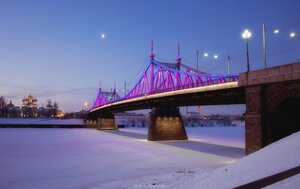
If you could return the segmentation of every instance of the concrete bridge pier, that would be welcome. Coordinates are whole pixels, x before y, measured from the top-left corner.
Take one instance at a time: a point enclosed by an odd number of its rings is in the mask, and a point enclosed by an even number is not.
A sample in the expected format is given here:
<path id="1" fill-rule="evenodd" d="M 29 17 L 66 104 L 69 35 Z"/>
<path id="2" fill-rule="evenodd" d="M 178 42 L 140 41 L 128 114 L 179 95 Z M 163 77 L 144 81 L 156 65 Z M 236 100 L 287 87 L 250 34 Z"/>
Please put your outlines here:
<path id="1" fill-rule="evenodd" d="M 94 120 L 90 119 L 92 120 L 87 119 L 86 122 L 86 127 L 89 128 L 97 128 L 97 120 Z"/>
<path id="2" fill-rule="evenodd" d="M 118 127 L 116 126 L 113 112 L 110 112 L 106 113 L 102 113 L 98 119 L 97 120 L 97 129 L 100 130 L 118 130 Z"/>
<path id="3" fill-rule="evenodd" d="M 166 106 L 153 107 L 150 116 L 150 123 L 148 127 L 148 140 L 151 141 L 175 140 L 186 140 L 188 139 L 183 123 L 180 113 L 179 109 L 177 106 L 165 105 Z"/>

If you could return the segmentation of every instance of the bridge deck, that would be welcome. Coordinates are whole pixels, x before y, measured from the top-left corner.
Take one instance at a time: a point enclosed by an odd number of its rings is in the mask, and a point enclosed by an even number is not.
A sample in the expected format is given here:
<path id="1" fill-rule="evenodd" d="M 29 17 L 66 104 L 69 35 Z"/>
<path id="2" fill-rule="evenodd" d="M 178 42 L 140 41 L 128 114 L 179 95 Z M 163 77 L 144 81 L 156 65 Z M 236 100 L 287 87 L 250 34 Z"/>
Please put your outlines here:
<path id="1" fill-rule="evenodd" d="M 145 100 L 161 98 L 165 97 L 169 97 L 173 96 L 180 95 L 188 94 L 205 92 L 212 91 L 220 90 L 225 89 L 237 88 L 238 86 L 238 82 L 228 82 L 230 83 L 225 83 L 221 84 L 213 85 L 199 87 L 186 89 L 161 93 L 149 95 L 145 95 L 143 96 L 125 100 L 114 102 L 91 110 L 90 112 L 92 112 L 106 108 L 118 105 L 140 101 Z"/>

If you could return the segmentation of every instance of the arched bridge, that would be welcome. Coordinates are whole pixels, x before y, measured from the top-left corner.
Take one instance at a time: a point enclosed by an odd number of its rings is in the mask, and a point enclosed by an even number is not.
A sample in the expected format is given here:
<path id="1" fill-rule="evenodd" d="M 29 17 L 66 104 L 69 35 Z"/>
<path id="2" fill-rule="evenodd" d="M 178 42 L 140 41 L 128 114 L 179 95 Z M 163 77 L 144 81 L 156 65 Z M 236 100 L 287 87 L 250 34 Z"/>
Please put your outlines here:
<path id="1" fill-rule="evenodd" d="M 294 110 L 288 110 L 291 105 L 299 114 L 300 84 L 300 63 L 293 64 L 255 71 L 243 73 L 239 75 L 235 74 L 227 75 L 216 75 L 203 72 L 189 67 L 181 63 L 180 54 L 178 50 L 177 63 L 165 63 L 154 60 L 153 48 L 150 55 L 150 60 L 140 79 L 130 92 L 121 98 L 117 95 L 115 90 L 111 93 L 106 93 L 99 89 L 99 94 L 92 108 L 89 112 L 87 118 L 87 125 L 90 127 L 96 127 L 99 129 L 117 129 L 114 119 L 114 113 L 124 111 L 146 109 L 151 109 L 150 118 L 150 122 L 148 130 L 148 140 L 186 140 L 187 137 L 179 111 L 179 106 L 203 105 L 238 104 L 246 104 L 245 121 L 246 119 L 246 153 L 250 153 L 284 136 L 280 134 L 285 129 L 285 136 L 299 130 L 300 124 Z M 289 113 L 283 112 L 284 119 L 289 119 L 289 126 L 284 127 L 276 126 L 275 120 L 283 110 L 293 112 Z M 271 123 L 275 124 L 274 130 Z M 294 102 L 299 105 L 295 106 Z M 276 109 L 277 106 L 282 108 Z"/>

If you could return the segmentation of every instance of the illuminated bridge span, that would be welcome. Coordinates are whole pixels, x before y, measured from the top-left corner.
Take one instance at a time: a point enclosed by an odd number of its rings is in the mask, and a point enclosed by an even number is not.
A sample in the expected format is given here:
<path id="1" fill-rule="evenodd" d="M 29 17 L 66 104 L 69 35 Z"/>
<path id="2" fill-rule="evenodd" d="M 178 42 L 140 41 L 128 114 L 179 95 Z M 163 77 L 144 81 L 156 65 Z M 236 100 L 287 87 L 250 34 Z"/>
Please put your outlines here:
<path id="1" fill-rule="evenodd" d="M 99 94 L 92 108 L 89 112 L 87 118 L 87 126 L 99 129 L 118 129 L 115 123 L 114 117 L 114 113 L 125 111 L 145 109 L 151 109 L 150 118 L 150 123 L 148 129 L 148 140 L 152 141 L 161 140 L 188 140 L 178 107 L 183 106 L 208 105 L 235 104 L 246 104 L 245 120 L 246 132 L 246 152 L 247 154 L 257 150 L 268 144 L 292 133 L 300 130 L 300 119 L 296 114 L 300 112 L 300 63 L 286 65 L 239 74 L 223 75 L 215 75 L 196 70 L 181 63 L 179 48 L 178 49 L 177 63 L 164 63 L 154 60 L 153 46 L 151 47 L 150 61 L 139 80 L 132 90 L 122 98 L 118 96 L 115 89 L 110 93 L 104 92 L 99 89 Z"/>
<path id="2" fill-rule="evenodd" d="M 141 77 L 137 83 L 129 93 L 122 98 L 118 97 L 115 91 L 111 93 L 104 92 L 100 90 L 97 98 L 93 106 L 91 111 L 92 111 L 105 105 L 117 102 L 144 96 L 150 95 L 170 92 L 175 91 L 179 91 L 188 89 L 214 85 L 238 81 L 238 74 L 224 75 L 214 75 L 199 71 L 181 63 L 180 52 L 178 47 L 177 63 L 165 63 L 154 60 L 153 47 L 150 56 L 151 59 Z M 183 67 L 186 70 L 182 70 Z"/>

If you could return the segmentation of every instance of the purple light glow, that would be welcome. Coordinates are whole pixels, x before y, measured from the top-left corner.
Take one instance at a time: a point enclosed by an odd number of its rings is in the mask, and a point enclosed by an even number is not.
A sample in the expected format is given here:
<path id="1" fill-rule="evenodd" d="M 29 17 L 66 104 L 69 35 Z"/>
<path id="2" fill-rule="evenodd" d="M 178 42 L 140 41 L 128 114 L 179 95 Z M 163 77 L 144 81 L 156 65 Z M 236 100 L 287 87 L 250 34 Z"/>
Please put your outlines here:
<path id="1" fill-rule="evenodd" d="M 214 75 L 206 73 L 199 71 L 192 73 L 191 69 L 187 66 L 182 63 L 183 67 L 187 68 L 187 72 L 175 69 L 169 64 L 170 68 L 166 63 L 162 64 L 157 62 L 152 58 L 143 75 L 132 90 L 121 99 L 119 98 L 110 98 L 109 100 L 99 88 L 99 93 L 96 101 L 93 106 L 93 109 L 104 105 L 110 103 L 123 100 L 130 99 L 146 95 L 154 94 L 191 88 L 211 85 L 224 83 L 234 81 L 238 81 L 238 75 L 230 74 L 232 75 Z M 178 47 L 178 57 L 180 57 L 179 46 Z M 151 52 L 153 52 L 153 41 L 152 43 Z M 116 95 L 116 92 L 114 88 L 114 95 Z"/>

